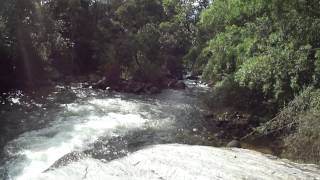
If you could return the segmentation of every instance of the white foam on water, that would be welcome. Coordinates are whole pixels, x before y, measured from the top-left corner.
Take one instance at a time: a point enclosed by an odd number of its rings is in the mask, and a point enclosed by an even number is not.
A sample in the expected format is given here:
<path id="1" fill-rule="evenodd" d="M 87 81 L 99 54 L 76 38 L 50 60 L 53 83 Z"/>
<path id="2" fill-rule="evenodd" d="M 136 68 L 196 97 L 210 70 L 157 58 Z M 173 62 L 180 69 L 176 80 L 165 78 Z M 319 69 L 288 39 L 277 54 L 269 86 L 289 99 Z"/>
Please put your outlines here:
<path id="1" fill-rule="evenodd" d="M 142 117 L 136 111 L 139 105 L 134 103 L 119 99 L 103 99 L 99 100 L 90 100 L 87 102 L 80 104 L 75 103 L 66 105 L 64 111 L 49 127 L 42 129 L 25 133 L 18 138 L 9 143 L 6 147 L 10 154 L 19 155 L 20 158 L 7 164 L 8 173 L 10 179 L 21 180 L 26 180 L 33 179 L 47 169 L 58 160 L 65 155 L 74 151 L 84 150 L 91 144 L 95 142 L 100 137 L 112 137 L 118 135 L 115 133 L 124 132 L 129 129 L 138 128 L 142 128 L 147 121 L 149 120 Z M 100 108 L 101 111 L 97 112 Z"/>

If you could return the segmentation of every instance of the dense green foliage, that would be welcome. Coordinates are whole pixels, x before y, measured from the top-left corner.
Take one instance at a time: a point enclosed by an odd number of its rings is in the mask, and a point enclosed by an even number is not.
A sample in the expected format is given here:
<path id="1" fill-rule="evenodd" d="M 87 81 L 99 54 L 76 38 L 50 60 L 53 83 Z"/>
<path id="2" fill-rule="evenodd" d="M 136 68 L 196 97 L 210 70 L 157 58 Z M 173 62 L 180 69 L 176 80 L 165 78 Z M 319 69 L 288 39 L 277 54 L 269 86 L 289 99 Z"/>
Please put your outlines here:
<path id="1" fill-rule="evenodd" d="M 12 87 L 36 84 L 52 77 L 58 78 L 57 74 L 68 75 L 84 75 L 100 71 L 101 74 L 113 79 L 138 77 L 143 80 L 154 80 L 167 73 L 177 77 L 182 75 L 182 58 L 192 45 L 200 10 L 207 5 L 207 1 L 185 0 L 110 0 L 106 1 L 92 0 L 4 0 L 0 8 L 0 33 L 1 77 L 0 82 L 3 87 Z M 15 81 L 11 82 L 12 76 Z"/>
<path id="2" fill-rule="evenodd" d="M 225 106 L 242 107 L 260 107 L 261 112 L 269 108 L 271 111 L 254 114 L 261 117 L 260 126 L 256 130 L 262 134 L 285 138 L 285 155 L 294 158 L 319 163 L 319 116 L 319 92 L 320 28 L 320 2 L 316 0 L 273 0 L 269 1 L 259 0 L 215 0 L 210 7 L 202 12 L 198 26 L 196 46 L 191 49 L 185 58 L 192 64 L 193 72 L 203 71 L 203 79 L 214 86 L 211 99 L 213 105 L 220 106 L 222 101 Z M 279 114 L 273 119 L 265 122 L 266 117 L 272 115 Z M 233 79 L 232 84 L 228 83 L 229 79 Z M 311 150 L 305 150 L 306 145 Z M 252 98 L 247 98 L 249 94 Z"/>
<path id="3" fill-rule="evenodd" d="M 204 11 L 201 16 L 200 29 L 205 35 L 200 35 L 208 38 L 203 47 L 199 56 L 199 61 L 203 63 L 203 57 L 206 57 L 204 71 L 204 80 L 216 82 L 222 80 L 231 74 L 239 84 L 254 90 L 263 92 L 268 99 L 274 100 L 281 104 L 289 101 L 305 87 L 310 85 L 317 84 L 318 76 L 315 52 L 320 45 L 320 35 L 318 30 L 320 26 L 319 1 L 281 1 L 277 0 L 269 1 L 264 1 L 260 0 L 256 1 L 234 0 L 223 1 L 215 0 L 211 7 Z"/>

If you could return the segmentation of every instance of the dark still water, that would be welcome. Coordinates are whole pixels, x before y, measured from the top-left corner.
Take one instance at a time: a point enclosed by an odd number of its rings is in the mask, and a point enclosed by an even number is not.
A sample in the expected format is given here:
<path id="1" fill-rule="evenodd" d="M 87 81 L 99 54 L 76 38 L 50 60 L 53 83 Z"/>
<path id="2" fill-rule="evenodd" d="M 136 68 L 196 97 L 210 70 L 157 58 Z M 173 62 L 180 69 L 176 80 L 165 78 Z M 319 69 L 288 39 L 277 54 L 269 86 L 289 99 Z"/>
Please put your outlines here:
<path id="1" fill-rule="evenodd" d="M 189 88 L 181 91 L 171 90 L 166 90 L 156 95 L 139 95 L 115 93 L 108 93 L 103 91 L 81 88 L 80 85 L 70 87 L 58 86 L 43 93 L 38 92 L 27 96 L 21 92 L 14 92 L 7 94 L 1 100 L 0 118 L 1 122 L 0 133 L 1 156 L 0 179 L 34 179 L 44 171 L 59 167 L 88 156 L 102 161 L 109 161 L 126 155 L 148 145 L 170 143 L 214 145 L 202 123 L 206 111 L 199 97 L 207 91 L 207 87 L 196 84 L 192 82 L 187 82 Z"/>

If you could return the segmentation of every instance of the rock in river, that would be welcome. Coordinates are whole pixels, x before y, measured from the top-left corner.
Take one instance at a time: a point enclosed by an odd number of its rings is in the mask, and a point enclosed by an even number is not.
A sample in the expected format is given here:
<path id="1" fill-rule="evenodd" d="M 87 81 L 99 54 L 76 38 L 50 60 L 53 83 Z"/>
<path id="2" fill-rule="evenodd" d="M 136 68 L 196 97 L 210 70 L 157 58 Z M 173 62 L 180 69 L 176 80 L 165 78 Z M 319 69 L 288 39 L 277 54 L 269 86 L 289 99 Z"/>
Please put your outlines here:
<path id="1" fill-rule="evenodd" d="M 173 144 L 171 145 L 156 145 L 136 152 L 126 157 L 106 163 L 95 159 L 88 158 L 71 164 L 67 166 L 43 173 L 38 179 L 48 180 L 52 179 L 66 179 L 70 180 L 77 179 L 93 179 L 132 180 L 148 180 L 152 179 L 175 180 L 193 180 L 197 179 L 206 180 L 225 179 L 229 180 L 248 179 L 270 180 L 281 179 L 285 180 L 304 179 L 320 179 L 320 169 L 315 165 L 298 164 L 285 160 L 279 159 L 273 156 L 263 154 L 250 150 L 234 148 L 219 148 L 200 146 L 194 146 Z"/>
<path id="2" fill-rule="evenodd" d="M 237 140 L 234 140 L 230 141 L 227 145 L 227 147 L 232 147 L 241 148 L 241 145 L 239 141 Z"/>

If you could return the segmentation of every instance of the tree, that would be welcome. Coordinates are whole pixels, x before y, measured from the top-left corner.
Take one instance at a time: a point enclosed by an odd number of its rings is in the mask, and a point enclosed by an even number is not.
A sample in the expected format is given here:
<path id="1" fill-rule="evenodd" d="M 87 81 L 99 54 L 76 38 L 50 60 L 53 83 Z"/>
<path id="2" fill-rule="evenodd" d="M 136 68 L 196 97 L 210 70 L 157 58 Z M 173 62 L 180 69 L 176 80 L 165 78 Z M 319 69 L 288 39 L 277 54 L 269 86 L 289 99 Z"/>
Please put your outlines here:
<path id="1" fill-rule="evenodd" d="M 282 104 L 290 100 L 306 86 L 312 85 L 315 71 L 315 54 L 313 50 L 319 47 L 319 32 L 315 32 L 319 27 L 319 15 L 315 13 L 318 9 L 314 1 L 281 1 L 275 0 L 268 2 L 260 0 L 258 1 L 232 0 L 224 1 L 216 0 L 212 5 L 202 13 L 199 25 L 200 31 L 206 37 L 199 40 L 202 44 L 202 49 L 199 54 L 198 58 L 200 62 L 205 62 L 204 78 L 208 81 L 218 82 L 229 76 L 234 76 L 236 81 L 242 86 L 247 87 L 255 91 L 259 91 L 264 93 L 267 99 L 272 99 L 278 103 Z M 211 37 L 209 41 L 205 42 L 201 40 Z"/>

